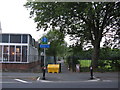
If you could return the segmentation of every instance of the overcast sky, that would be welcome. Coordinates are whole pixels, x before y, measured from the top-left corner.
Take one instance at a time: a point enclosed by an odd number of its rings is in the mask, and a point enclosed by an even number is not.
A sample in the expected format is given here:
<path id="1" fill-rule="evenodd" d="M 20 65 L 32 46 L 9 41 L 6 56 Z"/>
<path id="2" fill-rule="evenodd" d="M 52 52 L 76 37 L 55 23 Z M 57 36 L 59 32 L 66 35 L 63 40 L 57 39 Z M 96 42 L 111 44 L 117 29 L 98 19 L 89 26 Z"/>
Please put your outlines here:
<path id="1" fill-rule="evenodd" d="M 29 18 L 30 14 L 29 16 L 29 11 L 23 6 L 26 2 L 28 0 L 0 0 L 0 20 L 2 29 L 2 33 L 24 33 L 31 34 L 34 39 L 35 37 L 35 40 L 38 40 L 44 32 L 42 31 L 36 31 L 36 25 L 33 20 L 32 18 Z"/>
<path id="2" fill-rule="evenodd" d="M 32 18 L 29 18 L 30 14 L 29 16 L 29 12 L 23 5 L 28 1 L 26 0 L 0 0 L 0 20 L 2 29 L 2 33 L 22 33 L 31 34 L 33 38 L 37 41 L 44 33 L 43 31 L 35 31 L 37 30 L 36 27 L 36 22 L 35 24 Z M 73 41 L 70 42 L 68 37 L 66 38 L 65 39 L 69 45 L 75 42 Z"/>
<path id="3" fill-rule="evenodd" d="M 29 12 L 23 5 L 28 1 L 26 0 L 0 0 L 0 20 L 2 29 L 2 33 L 22 33 L 31 34 L 33 38 L 37 41 L 44 33 L 43 31 L 35 31 L 37 30 L 36 27 L 36 22 L 35 24 L 32 18 L 29 18 L 30 14 L 29 16 Z M 68 38 L 69 40 L 68 36 L 67 38 L 64 39 L 68 42 L 69 46 L 71 43 L 72 42 L 69 42 Z"/>

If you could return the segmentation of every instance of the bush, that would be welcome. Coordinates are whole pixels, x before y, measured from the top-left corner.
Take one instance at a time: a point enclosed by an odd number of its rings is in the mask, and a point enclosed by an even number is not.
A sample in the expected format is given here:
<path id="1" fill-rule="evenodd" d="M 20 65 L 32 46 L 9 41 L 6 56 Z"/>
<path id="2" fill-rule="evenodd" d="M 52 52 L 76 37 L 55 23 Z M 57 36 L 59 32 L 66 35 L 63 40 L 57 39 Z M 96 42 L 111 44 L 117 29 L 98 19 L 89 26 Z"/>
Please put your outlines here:
<path id="1" fill-rule="evenodd" d="M 98 63 L 99 66 L 97 67 L 103 71 L 119 71 L 120 61 L 120 60 L 99 60 Z"/>

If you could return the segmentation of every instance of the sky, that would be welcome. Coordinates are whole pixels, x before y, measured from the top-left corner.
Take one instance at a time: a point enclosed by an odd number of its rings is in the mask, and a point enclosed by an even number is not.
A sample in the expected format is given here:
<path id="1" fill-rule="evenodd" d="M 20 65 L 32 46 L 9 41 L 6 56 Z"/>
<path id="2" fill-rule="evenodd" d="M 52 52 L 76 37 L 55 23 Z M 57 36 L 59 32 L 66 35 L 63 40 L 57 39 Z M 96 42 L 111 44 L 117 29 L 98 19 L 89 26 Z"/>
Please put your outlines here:
<path id="1" fill-rule="evenodd" d="M 0 19 L 2 31 L 2 33 L 20 33 L 31 34 L 33 38 L 34 38 L 37 42 L 39 38 L 44 34 L 46 33 L 43 31 L 35 31 L 37 30 L 36 27 L 37 25 L 32 18 L 29 18 L 30 14 L 29 15 L 29 10 L 27 10 L 27 8 L 23 6 L 27 1 L 28 0 L 0 0 Z M 69 41 L 69 37 L 66 37 L 65 40 L 70 46 L 71 42 Z"/>
<path id="2" fill-rule="evenodd" d="M 38 39 L 46 32 L 42 31 L 35 31 L 37 30 L 36 27 L 37 26 L 35 22 L 34 24 L 34 20 L 31 18 L 29 18 L 30 14 L 29 16 L 29 10 L 27 10 L 27 8 L 23 6 L 27 1 L 28 0 L 0 0 L 0 20 L 2 29 L 2 33 L 20 33 L 31 34 L 33 38 L 37 41 L 38 41 Z M 72 41 L 69 40 L 69 37 L 67 37 L 66 36 L 65 41 L 67 41 L 68 45 L 70 45 L 76 42 L 74 40 Z"/>
<path id="3" fill-rule="evenodd" d="M 0 20 L 2 29 L 2 33 L 22 33 L 31 34 L 33 38 L 37 41 L 44 33 L 43 31 L 35 31 L 37 30 L 36 27 L 36 22 L 35 24 L 32 18 L 29 18 L 30 14 L 29 16 L 29 11 L 23 6 L 26 2 L 28 0 L 0 0 Z"/>

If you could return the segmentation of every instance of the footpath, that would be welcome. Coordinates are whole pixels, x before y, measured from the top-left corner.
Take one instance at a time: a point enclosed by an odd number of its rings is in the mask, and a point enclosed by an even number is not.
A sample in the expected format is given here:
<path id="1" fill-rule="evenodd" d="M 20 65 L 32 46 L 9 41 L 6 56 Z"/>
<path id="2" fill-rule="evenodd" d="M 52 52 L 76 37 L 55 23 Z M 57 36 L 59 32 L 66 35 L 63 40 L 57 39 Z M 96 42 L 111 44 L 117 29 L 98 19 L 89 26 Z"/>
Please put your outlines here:
<path id="1" fill-rule="evenodd" d="M 86 81 L 90 80 L 90 72 L 73 72 L 69 71 L 67 66 L 65 65 L 63 61 L 61 61 L 61 73 L 47 73 L 47 71 L 45 75 L 46 81 L 67 81 L 71 82 L 78 81 Z M 19 78 L 24 80 L 25 79 L 36 81 L 38 78 L 41 80 L 43 76 L 43 73 L 39 72 L 38 73 L 28 72 L 24 73 L 26 72 L 1 72 L 1 78 L 6 78 L 4 79 L 8 78 L 12 79 L 10 78 Z M 119 77 L 117 76 L 119 76 L 119 72 L 106 72 L 102 73 L 98 72 L 94 72 L 93 74 L 95 78 L 94 80 L 93 78 L 93 82 L 95 80 L 103 81 L 106 80 L 117 81 L 117 82 L 119 81 Z"/>
<path id="2" fill-rule="evenodd" d="M 90 80 L 90 72 L 73 72 L 69 71 L 67 67 L 64 63 L 65 62 L 61 61 L 61 73 L 47 73 L 46 71 L 46 80 L 51 81 L 83 81 Z M 118 77 L 119 73 L 117 72 L 106 72 L 102 73 L 98 72 L 94 72 L 93 74 L 95 78 L 95 79 L 92 80 L 102 80 L 100 81 L 105 80 L 117 80 L 118 82 Z M 42 77 L 42 73 L 41 72 L 40 77 Z"/>

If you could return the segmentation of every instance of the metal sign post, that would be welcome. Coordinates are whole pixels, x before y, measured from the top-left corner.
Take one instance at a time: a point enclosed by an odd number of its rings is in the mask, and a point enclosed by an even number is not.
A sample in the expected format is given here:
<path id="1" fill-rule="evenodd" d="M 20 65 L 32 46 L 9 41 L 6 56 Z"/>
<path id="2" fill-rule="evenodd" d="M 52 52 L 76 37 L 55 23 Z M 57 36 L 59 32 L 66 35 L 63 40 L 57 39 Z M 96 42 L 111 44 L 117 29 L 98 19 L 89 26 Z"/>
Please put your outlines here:
<path id="1" fill-rule="evenodd" d="M 46 58 L 46 54 L 45 49 L 44 47 L 44 68 L 46 65 L 46 61 L 45 63 Z"/>
<path id="2" fill-rule="evenodd" d="M 46 66 L 45 62 L 46 58 L 45 51 L 45 47 L 44 49 L 44 62 L 43 73 L 43 78 L 41 79 L 45 80 L 45 76 Z"/>
<path id="3" fill-rule="evenodd" d="M 46 37 L 43 37 L 42 40 L 42 45 L 41 43 L 40 48 L 44 48 L 44 65 L 42 69 L 43 71 L 43 78 L 41 79 L 45 80 L 45 76 L 46 68 L 46 53 L 45 49 L 51 47 L 49 46 L 51 45 L 47 44 L 48 40 Z"/>

